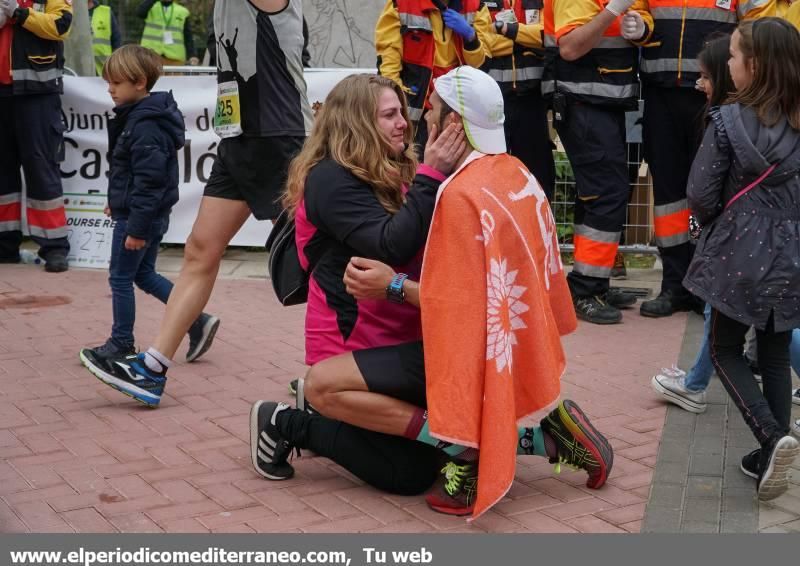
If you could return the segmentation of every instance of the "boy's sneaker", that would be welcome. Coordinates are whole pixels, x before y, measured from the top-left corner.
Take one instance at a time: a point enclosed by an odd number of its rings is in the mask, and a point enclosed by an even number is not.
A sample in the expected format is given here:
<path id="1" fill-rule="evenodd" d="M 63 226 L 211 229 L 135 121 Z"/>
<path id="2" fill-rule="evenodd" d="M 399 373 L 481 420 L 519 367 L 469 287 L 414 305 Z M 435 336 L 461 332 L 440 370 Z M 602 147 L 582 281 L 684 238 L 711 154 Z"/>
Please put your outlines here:
<path id="1" fill-rule="evenodd" d="M 675 377 L 662 374 L 657 374 L 652 378 L 651 383 L 652 388 L 666 400 L 677 405 L 685 410 L 694 413 L 704 413 L 707 407 L 706 396 L 706 391 L 693 392 L 687 389 L 684 384 L 685 376 Z"/>
<path id="2" fill-rule="evenodd" d="M 110 359 L 115 358 L 121 358 L 127 356 L 137 354 L 136 349 L 132 346 L 128 348 L 119 348 L 110 339 L 102 345 L 95 348 L 82 348 L 79 354 L 80 359 L 84 366 L 88 367 L 87 364 L 90 360 L 96 364 L 104 363 Z"/>
<path id="3" fill-rule="evenodd" d="M 111 358 L 104 361 L 88 356 L 81 358 L 88 370 L 106 384 L 150 407 L 158 407 L 167 380 L 166 371 L 159 373 L 149 370 L 144 361 L 144 354 L 134 354 L 117 358 Z"/>
<path id="4" fill-rule="evenodd" d="M 605 302 L 602 298 L 595 296 L 577 297 L 573 299 L 575 311 L 578 318 L 585 321 L 596 324 L 613 324 L 621 322 L 622 318 L 622 314 L 619 309 Z"/>
<path id="5" fill-rule="evenodd" d="M 637 296 L 622 289 L 613 287 L 610 287 L 603 298 L 607 304 L 618 309 L 625 308 L 632 306 L 638 301 Z"/>
<path id="6" fill-rule="evenodd" d="M 761 450 L 759 447 L 743 457 L 741 461 L 740 468 L 743 473 L 749 477 L 758 480 L 759 474 L 759 465 Z"/>
<path id="7" fill-rule="evenodd" d="M 197 318 L 188 331 L 189 341 L 189 348 L 186 355 L 186 362 L 193 362 L 206 352 L 211 346 L 216 333 L 220 324 L 220 320 L 218 317 L 204 313 L 200 313 L 202 314 Z"/>
<path id="8" fill-rule="evenodd" d="M 791 431 L 795 436 L 800 437 L 800 419 L 796 419 L 792 424 L 792 429 Z"/>
<path id="9" fill-rule="evenodd" d="M 570 400 L 563 400 L 540 424 L 543 431 L 554 441 L 557 455 L 550 458 L 550 463 L 563 464 L 575 469 L 584 469 L 588 474 L 587 487 L 597 489 L 604 485 L 611 471 L 613 464 L 613 449 L 607 440 L 592 424 L 576 403 Z"/>
<path id="10" fill-rule="evenodd" d="M 294 469 L 288 462 L 293 446 L 283 438 L 277 428 L 276 417 L 282 411 L 290 408 L 288 404 L 265 401 L 257 401 L 252 407 L 250 413 L 250 441 L 251 459 L 256 472 L 260 475 L 271 480 L 283 480 L 290 479 L 294 474 Z"/>
<path id="11" fill-rule="evenodd" d="M 791 398 L 793 404 L 800 405 L 800 388 L 797 388 L 793 390 Z"/>
<path id="12" fill-rule="evenodd" d="M 758 498 L 763 501 L 775 499 L 787 491 L 789 486 L 790 470 L 795 458 L 800 454 L 800 441 L 788 435 L 779 438 L 770 449 L 764 448 L 761 453 L 759 461 L 760 476 L 758 483 Z"/>
<path id="13" fill-rule="evenodd" d="M 478 470 L 478 461 L 463 462 L 456 460 L 449 460 L 440 471 L 440 475 L 433 487 L 425 497 L 426 502 L 431 509 L 440 513 L 457 516 L 467 516 L 473 513 L 475 501 L 477 494 Z"/>

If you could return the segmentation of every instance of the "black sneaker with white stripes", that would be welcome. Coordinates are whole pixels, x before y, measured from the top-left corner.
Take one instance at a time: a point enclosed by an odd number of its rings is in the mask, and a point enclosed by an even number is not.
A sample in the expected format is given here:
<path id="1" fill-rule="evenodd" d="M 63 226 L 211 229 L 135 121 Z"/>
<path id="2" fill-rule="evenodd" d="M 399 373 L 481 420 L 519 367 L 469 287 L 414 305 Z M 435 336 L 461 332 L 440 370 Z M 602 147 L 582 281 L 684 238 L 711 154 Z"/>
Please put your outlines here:
<path id="1" fill-rule="evenodd" d="M 281 436 L 276 424 L 276 417 L 281 411 L 290 409 L 289 404 L 267 401 L 257 401 L 252 407 L 250 413 L 250 446 L 252 463 L 257 473 L 270 480 L 283 480 L 290 479 L 294 474 L 294 468 L 287 462 L 293 448 L 291 444 Z"/>

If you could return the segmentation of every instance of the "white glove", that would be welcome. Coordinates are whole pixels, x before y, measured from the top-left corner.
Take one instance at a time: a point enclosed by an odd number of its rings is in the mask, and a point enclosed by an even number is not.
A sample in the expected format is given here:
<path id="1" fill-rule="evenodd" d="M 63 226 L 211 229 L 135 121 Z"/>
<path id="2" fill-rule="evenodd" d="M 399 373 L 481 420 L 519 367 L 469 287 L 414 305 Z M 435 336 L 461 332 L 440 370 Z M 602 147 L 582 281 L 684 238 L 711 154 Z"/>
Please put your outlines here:
<path id="1" fill-rule="evenodd" d="M 623 38 L 630 41 L 638 41 L 642 39 L 646 32 L 646 27 L 642 17 L 637 11 L 629 11 L 623 17 L 621 25 L 621 33 Z"/>
<path id="2" fill-rule="evenodd" d="M 634 4 L 635 0 L 610 0 L 605 9 L 607 10 L 616 16 L 620 16 L 628 10 Z"/>
<path id="3" fill-rule="evenodd" d="M 11 18 L 14 12 L 19 6 L 17 0 L 0 0 L 0 11 L 9 19 Z"/>

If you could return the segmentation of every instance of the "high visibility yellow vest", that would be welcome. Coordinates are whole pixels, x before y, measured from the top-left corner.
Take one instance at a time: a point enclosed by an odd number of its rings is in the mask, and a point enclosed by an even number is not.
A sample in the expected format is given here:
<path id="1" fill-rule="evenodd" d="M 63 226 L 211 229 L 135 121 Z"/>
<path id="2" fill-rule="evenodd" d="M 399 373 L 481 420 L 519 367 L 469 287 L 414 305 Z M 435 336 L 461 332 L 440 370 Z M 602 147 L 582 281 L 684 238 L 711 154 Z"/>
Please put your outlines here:
<path id="1" fill-rule="evenodd" d="M 112 53 L 111 37 L 112 31 L 111 8 L 104 5 L 97 5 L 92 14 L 91 26 L 93 38 L 92 42 L 97 76 L 102 76 L 102 71 L 105 63 Z"/>
<path id="2" fill-rule="evenodd" d="M 151 8 L 147 16 L 140 44 L 144 47 L 150 48 L 158 54 L 167 59 L 186 62 L 186 52 L 184 38 L 184 32 L 185 23 L 190 14 L 189 10 L 182 6 L 172 3 L 165 9 L 161 2 L 156 2 Z M 171 36 L 172 43 L 165 42 L 165 37 Z"/>

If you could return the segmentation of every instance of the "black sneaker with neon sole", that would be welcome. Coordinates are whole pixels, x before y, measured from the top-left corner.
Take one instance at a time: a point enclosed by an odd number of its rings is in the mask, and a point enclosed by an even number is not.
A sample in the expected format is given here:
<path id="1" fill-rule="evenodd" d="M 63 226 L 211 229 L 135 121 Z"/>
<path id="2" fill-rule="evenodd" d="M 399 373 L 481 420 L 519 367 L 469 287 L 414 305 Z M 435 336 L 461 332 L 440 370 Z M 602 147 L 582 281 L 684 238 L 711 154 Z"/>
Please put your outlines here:
<path id="1" fill-rule="evenodd" d="M 250 444 L 251 458 L 255 471 L 260 475 L 268 479 L 277 481 L 289 479 L 294 476 L 294 469 L 288 461 L 293 448 L 291 444 L 281 436 L 276 423 L 276 416 L 282 411 L 291 409 L 288 404 L 265 401 L 257 401 L 252 407 L 250 413 Z"/>
<path id="2" fill-rule="evenodd" d="M 544 433 L 550 436 L 556 445 L 557 456 L 551 458 L 549 462 L 585 470 L 588 474 L 587 487 L 597 489 L 603 486 L 610 474 L 613 464 L 613 450 L 607 439 L 595 428 L 577 404 L 570 400 L 563 400 L 540 424 Z"/>
<path id="3" fill-rule="evenodd" d="M 457 516 L 463 516 L 472 515 L 477 494 L 478 470 L 478 461 L 465 462 L 456 460 L 449 460 L 440 471 L 440 475 L 432 488 L 425 497 L 426 502 L 431 509 L 439 513 Z"/>

